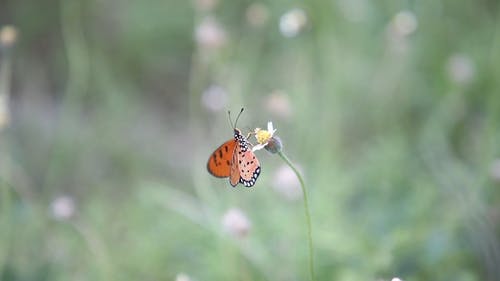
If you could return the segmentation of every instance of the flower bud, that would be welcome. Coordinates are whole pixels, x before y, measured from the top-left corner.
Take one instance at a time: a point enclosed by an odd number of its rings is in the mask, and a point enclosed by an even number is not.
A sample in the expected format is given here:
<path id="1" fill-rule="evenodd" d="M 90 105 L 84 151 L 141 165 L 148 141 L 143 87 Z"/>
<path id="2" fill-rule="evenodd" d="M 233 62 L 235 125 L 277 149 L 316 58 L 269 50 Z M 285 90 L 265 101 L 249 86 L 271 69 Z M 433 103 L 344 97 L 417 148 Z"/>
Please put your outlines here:
<path id="1" fill-rule="evenodd" d="M 266 150 L 271 153 L 277 153 L 281 151 L 283 146 L 280 138 L 276 136 L 274 136 L 269 139 L 268 143 L 265 147 Z"/>

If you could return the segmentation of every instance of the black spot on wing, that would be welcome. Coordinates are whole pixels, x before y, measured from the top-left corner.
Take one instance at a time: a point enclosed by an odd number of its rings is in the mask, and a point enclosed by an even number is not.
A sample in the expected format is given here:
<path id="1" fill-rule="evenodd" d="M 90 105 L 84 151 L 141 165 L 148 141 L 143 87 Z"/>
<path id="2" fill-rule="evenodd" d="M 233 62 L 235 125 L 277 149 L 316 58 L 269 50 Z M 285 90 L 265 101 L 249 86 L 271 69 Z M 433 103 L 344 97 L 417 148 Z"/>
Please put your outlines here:
<path id="1" fill-rule="evenodd" d="M 243 184 L 243 185 L 247 187 L 251 187 L 255 185 L 257 179 L 260 174 L 261 170 L 260 166 L 258 167 L 257 167 L 252 176 L 249 180 L 246 180 L 241 177 L 240 178 L 239 182 Z"/>

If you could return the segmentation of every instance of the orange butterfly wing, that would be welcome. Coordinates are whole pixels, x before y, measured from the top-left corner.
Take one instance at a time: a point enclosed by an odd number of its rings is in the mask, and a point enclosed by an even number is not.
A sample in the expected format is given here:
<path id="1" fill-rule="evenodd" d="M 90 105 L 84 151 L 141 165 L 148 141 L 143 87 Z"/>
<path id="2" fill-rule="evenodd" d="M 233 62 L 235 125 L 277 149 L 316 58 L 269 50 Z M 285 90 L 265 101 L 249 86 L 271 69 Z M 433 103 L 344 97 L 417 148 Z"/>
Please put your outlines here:
<path id="1" fill-rule="evenodd" d="M 254 153 L 253 153 L 251 149 L 246 150 L 238 152 L 238 166 L 240 178 L 238 181 L 247 187 L 251 187 L 255 184 L 257 179 L 260 174 L 261 169 L 260 168 L 260 164 Z"/>
<path id="2" fill-rule="evenodd" d="M 230 176 L 229 181 L 230 179 L 230 183 L 234 188 L 240 181 L 240 174 L 238 160 L 238 152 L 240 148 L 240 147 L 239 143 L 235 141 L 236 145 L 234 152 L 232 156 L 232 164 L 230 168 Z"/>
<path id="3" fill-rule="evenodd" d="M 238 129 L 235 129 L 235 138 L 237 142 L 235 153 L 237 157 L 236 158 L 234 164 L 238 170 L 239 178 L 239 183 L 241 183 L 247 187 L 253 186 L 256 182 L 261 170 L 259 161 L 258 160 L 253 152 L 250 147 L 251 145 Z"/>
<path id="4" fill-rule="evenodd" d="M 207 163 L 207 169 L 213 176 L 222 178 L 225 177 L 229 177 L 231 174 L 233 159 L 234 158 L 236 145 L 237 143 L 235 139 L 231 139 L 223 144 L 214 151 L 211 155 Z"/>

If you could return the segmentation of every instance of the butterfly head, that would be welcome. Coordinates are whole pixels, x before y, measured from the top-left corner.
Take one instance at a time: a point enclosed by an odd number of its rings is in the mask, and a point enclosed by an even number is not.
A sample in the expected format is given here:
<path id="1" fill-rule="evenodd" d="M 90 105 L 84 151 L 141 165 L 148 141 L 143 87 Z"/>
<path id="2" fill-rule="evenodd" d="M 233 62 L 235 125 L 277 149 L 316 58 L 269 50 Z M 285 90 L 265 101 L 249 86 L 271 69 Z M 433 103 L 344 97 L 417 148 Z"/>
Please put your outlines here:
<path id="1" fill-rule="evenodd" d="M 245 151 L 247 147 L 248 149 L 248 143 L 246 137 L 242 135 L 242 133 L 240 129 L 236 128 L 234 130 L 234 138 L 238 143 L 239 141 L 240 146 L 245 147 Z"/>

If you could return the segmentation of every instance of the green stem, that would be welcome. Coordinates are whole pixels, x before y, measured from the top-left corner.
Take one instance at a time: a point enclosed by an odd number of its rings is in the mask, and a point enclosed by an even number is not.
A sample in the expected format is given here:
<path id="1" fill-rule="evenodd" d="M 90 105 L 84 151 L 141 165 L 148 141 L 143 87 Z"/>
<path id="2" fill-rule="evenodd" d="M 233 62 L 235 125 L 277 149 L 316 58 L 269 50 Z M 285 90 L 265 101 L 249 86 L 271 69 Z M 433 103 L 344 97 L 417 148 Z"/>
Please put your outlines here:
<path id="1" fill-rule="evenodd" d="M 308 231 L 308 235 L 309 257 L 309 267 L 310 277 L 312 281 L 316 280 L 315 276 L 314 267 L 313 241 L 312 236 L 312 232 L 310 212 L 308 202 L 307 192 L 305 186 L 304 181 L 300 173 L 288 158 L 282 151 L 279 151 L 278 154 L 287 164 L 294 172 L 299 180 L 303 194 L 304 204 L 305 215 L 307 223 Z"/>

